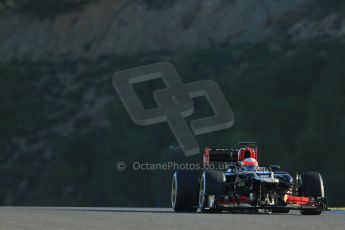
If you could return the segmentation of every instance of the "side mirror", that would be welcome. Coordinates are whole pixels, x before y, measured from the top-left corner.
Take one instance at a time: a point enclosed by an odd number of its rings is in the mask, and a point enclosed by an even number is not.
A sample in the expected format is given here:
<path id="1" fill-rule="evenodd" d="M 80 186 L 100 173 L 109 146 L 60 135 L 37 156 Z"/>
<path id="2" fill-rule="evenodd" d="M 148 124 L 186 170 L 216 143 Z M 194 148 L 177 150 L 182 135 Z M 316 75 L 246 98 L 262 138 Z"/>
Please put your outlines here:
<path id="1" fill-rule="evenodd" d="M 274 171 L 275 170 L 279 170 L 280 168 L 280 166 L 278 165 L 270 165 L 270 170 Z"/>

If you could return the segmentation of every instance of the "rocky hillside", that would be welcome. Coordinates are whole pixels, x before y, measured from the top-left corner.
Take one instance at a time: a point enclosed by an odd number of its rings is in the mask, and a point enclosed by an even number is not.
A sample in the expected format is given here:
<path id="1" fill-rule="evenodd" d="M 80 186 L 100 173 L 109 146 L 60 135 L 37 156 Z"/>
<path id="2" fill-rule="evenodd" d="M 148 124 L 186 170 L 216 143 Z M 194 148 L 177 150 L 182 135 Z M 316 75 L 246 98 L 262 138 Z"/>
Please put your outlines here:
<path id="1" fill-rule="evenodd" d="M 311 0 L 267 0 L 263 1 L 249 0 L 169 0 L 162 1 L 156 0 L 99 0 L 91 1 L 71 10 L 58 11 L 53 14 L 44 14 L 50 10 L 48 3 L 45 7 L 32 7 L 27 10 L 20 10 L 20 4 L 13 4 L 9 7 L 4 7 L 0 14 L 0 54 L 2 63 L 12 60 L 71 60 L 79 58 L 89 58 L 93 59 L 110 54 L 131 54 L 167 50 L 172 51 L 191 50 L 229 44 L 248 42 L 252 43 L 281 40 L 288 38 L 294 40 L 309 40 L 317 37 L 328 36 L 338 37 L 345 34 L 345 23 L 342 5 L 341 1 Z M 43 1 L 37 2 L 50 2 L 55 0 Z"/>

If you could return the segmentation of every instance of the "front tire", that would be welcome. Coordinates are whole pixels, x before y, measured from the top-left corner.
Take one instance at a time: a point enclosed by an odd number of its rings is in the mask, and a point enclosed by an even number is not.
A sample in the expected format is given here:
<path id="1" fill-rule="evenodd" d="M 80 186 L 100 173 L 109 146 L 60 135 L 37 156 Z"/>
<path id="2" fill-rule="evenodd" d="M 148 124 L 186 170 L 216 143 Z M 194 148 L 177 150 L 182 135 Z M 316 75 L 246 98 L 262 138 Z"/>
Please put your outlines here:
<path id="1" fill-rule="evenodd" d="M 302 195 L 308 197 L 324 197 L 324 187 L 322 178 L 320 174 L 316 172 L 305 172 L 300 175 L 301 185 Z M 320 210 L 315 210 L 303 209 L 305 210 L 301 210 L 301 214 L 304 215 L 319 215 L 323 212 Z"/>
<path id="2" fill-rule="evenodd" d="M 195 212 L 198 207 L 198 203 L 199 173 L 196 171 L 184 171 L 175 171 L 172 181 L 171 192 L 171 204 L 174 211 L 179 212 Z"/>

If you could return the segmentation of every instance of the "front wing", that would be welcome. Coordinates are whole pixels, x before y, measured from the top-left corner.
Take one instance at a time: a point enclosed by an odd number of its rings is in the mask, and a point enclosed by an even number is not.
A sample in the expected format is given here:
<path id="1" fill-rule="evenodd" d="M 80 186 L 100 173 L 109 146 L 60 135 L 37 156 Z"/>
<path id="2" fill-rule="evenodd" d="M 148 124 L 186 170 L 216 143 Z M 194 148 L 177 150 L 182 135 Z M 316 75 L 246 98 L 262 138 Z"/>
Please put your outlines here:
<path id="1" fill-rule="evenodd" d="M 286 206 L 272 205 L 260 205 L 254 206 L 249 204 L 248 197 L 242 196 L 238 199 L 227 199 L 223 196 L 217 197 L 213 195 L 209 195 L 207 199 L 207 208 L 212 208 L 216 207 L 224 211 L 239 210 L 257 210 L 259 209 L 278 210 L 286 209 L 291 210 L 307 210 L 307 209 L 311 210 L 328 211 L 327 198 L 325 197 L 314 197 L 292 196 L 288 196 L 286 202 Z"/>

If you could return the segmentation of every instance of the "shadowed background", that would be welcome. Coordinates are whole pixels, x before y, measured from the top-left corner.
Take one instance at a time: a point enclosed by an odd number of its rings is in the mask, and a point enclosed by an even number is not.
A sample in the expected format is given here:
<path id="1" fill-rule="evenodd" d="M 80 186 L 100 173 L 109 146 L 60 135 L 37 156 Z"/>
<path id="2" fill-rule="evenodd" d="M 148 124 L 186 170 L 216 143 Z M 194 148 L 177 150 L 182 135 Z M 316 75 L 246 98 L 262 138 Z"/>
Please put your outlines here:
<path id="1" fill-rule="evenodd" d="M 345 2 L 338 0 L 277 0 L 258 1 L 254 0 L 187 0 L 117 0 L 0 0 L 0 205 L 138 206 L 169 207 L 169 194 L 172 171 L 136 171 L 131 169 L 132 162 L 201 162 L 201 155 L 188 158 L 184 157 L 167 125 L 137 126 L 131 121 L 111 84 L 111 76 L 115 71 L 166 60 L 174 64 L 185 83 L 208 78 L 219 83 L 235 114 L 235 125 L 229 129 L 196 137 L 201 148 L 209 145 L 230 147 L 240 140 L 256 141 L 259 145 L 259 157 L 261 165 L 280 164 L 285 171 L 296 172 L 310 170 L 319 171 L 323 176 L 330 205 L 345 205 L 345 188 L 344 179 L 345 97 Z M 147 109 L 155 106 L 151 91 L 164 87 L 161 81 L 155 80 L 134 86 Z M 213 114 L 205 98 L 199 98 L 195 101 L 195 112 L 187 121 Z M 127 163 L 127 169 L 122 172 L 116 171 L 116 163 L 120 161 Z"/>

